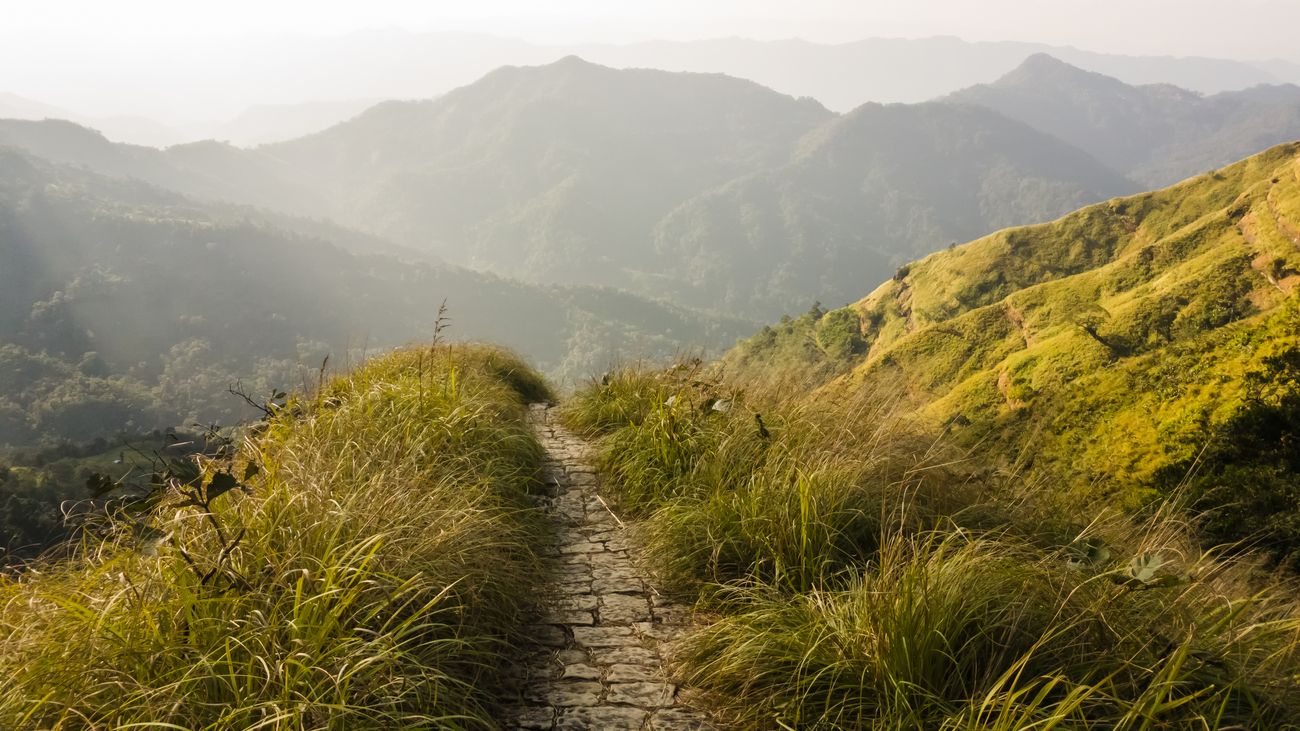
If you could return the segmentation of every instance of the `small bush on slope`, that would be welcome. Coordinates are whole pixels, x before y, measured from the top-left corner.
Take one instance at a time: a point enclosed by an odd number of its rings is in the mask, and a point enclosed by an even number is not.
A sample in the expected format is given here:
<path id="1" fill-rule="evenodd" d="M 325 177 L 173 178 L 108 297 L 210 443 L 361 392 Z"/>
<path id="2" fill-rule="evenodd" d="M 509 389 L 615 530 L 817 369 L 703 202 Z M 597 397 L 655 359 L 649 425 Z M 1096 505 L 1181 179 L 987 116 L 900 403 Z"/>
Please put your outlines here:
<path id="1" fill-rule="evenodd" d="M 524 423 L 524 400 L 546 390 L 526 367 L 511 356 L 482 347 L 441 347 L 393 353 L 325 386 L 316 397 L 295 399 L 259 433 L 246 439 L 237 463 L 259 466 L 246 494 L 235 491 L 213 502 L 213 511 L 228 540 L 219 540 L 213 523 L 169 494 L 146 522 L 106 543 L 90 543 L 76 562 L 38 567 L 0 590 L 0 726 L 7 728 L 84 729 L 127 726 L 195 729 L 489 728 L 488 705 L 497 667 L 536 587 L 535 524 L 523 501 L 540 462 L 540 449 Z M 195 568 L 223 567 L 208 581 Z M 243 536 L 231 550 L 228 536 L 237 532 Z"/>
<path id="2" fill-rule="evenodd" d="M 1300 725 L 1300 619 L 1292 583 L 1259 581 L 1252 565 L 1199 550 L 1172 508 L 1155 510 L 1143 524 L 1112 514 L 1066 513 L 1050 496 L 1020 486 L 1015 478 L 994 474 L 915 433 L 879 401 L 748 397 L 681 370 L 658 373 L 623 372 L 568 405 L 569 422 L 602 435 L 603 463 L 623 509 L 646 517 L 642 528 L 653 557 L 678 587 L 696 590 L 711 621 L 684 640 L 677 658 L 680 672 L 741 728 L 1217 728 L 1233 723 L 1270 729 Z M 719 397 L 733 405 L 723 412 L 703 405 Z M 751 408 L 764 416 L 761 431 Z"/>

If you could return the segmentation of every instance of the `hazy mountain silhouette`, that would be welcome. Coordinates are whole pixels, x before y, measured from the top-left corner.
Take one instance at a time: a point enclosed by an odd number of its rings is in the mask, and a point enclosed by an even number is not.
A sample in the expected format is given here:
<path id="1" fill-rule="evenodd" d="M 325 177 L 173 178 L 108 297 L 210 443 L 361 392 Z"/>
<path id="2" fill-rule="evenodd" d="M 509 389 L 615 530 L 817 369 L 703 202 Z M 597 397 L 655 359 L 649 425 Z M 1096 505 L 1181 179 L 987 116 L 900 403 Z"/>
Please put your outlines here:
<path id="1" fill-rule="evenodd" d="M 48 158 L 141 179 L 194 196 L 251 204 L 335 221 L 462 265 L 541 283 L 609 285 L 656 297 L 681 297 L 692 305 L 752 317 L 804 306 L 814 297 L 889 275 L 891 266 L 938 247 L 1012 224 L 1051 218 L 1088 202 L 1133 190 L 1129 183 L 1070 146 L 988 111 L 963 110 L 951 105 L 867 106 L 841 118 L 810 99 L 796 99 L 744 80 L 721 75 L 614 69 L 570 57 L 543 67 L 506 67 L 434 100 L 384 103 L 318 134 L 249 151 L 210 141 L 157 150 L 109 143 L 99 135 L 66 123 L 0 122 L 0 140 Z"/>
<path id="2" fill-rule="evenodd" d="M 330 353 L 345 359 L 360 347 L 383 348 L 430 336 L 442 300 L 449 302 L 456 338 L 488 338 L 519 349 L 559 378 L 584 375 L 620 357 L 663 356 L 700 343 L 727 343 L 750 326 L 745 322 L 712 318 L 608 289 L 538 287 L 450 266 L 343 250 L 340 243 L 363 249 L 365 236 L 319 223 L 266 215 L 253 209 L 199 202 L 138 181 L 113 178 L 43 161 L 12 149 L 0 149 L 0 341 L 57 363 L 40 383 L 6 390 L 0 402 L 19 400 L 26 426 L 10 426 L 30 436 L 44 431 L 36 414 L 45 395 L 58 401 L 45 406 L 75 415 L 82 408 L 87 433 L 107 433 L 125 427 L 130 413 L 179 407 L 211 416 L 229 398 L 220 394 L 236 379 L 282 379 L 304 360 Z M 200 372 L 171 374 L 189 385 L 166 381 L 168 364 L 183 352 L 203 352 Z M 95 380 L 67 380 L 87 356 L 95 358 Z M 122 407 L 96 412 L 101 396 Z M 161 392 L 176 385 L 182 395 Z M 24 438 L 0 435 L 0 443 Z"/>
<path id="3" fill-rule="evenodd" d="M 694 287 L 686 301 L 704 301 L 724 290 L 726 303 L 739 309 L 792 311 L 814 291 L 826 303 L 847 302 L 864 283 L 885 280 L 904 261 L 967 238 L 1018 223 L 1049 220 L 1092 201 L 1134 190 L 1133 185 L 1076 148 L 987 110 L 931 103 L 916 105 L 867 105 L 832 121 L 803 140 L 790 163 L 739 180 L 703 195 L 676 210 L 656 231 L 656 247 L 666 261 L 680 264 L 672 273 Z"/>
<path id="4" fill-rule="evenodd" d="M 1166 84 L 1133 86 L 1097 73 L 1086 71 L 1047 55 L 1038 54 L 993 83 L 974 86 L 946 97 L 944 101 L 982 105 L 1056 136 L 1089 152 L 1093 156 L 1145 185 L 1164 185 L 1236 160 L 1277 144 L 1300 138 L 1300 86 L 1259 86 L 1207 96 Z"/>

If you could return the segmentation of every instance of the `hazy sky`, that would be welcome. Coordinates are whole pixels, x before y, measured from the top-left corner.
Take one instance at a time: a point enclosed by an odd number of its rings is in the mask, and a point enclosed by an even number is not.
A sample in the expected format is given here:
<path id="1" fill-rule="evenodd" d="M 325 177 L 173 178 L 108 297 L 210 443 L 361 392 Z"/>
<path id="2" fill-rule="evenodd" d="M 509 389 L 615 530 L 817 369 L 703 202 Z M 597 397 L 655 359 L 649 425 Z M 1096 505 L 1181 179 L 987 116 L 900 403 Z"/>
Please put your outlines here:
<path id="1" fill-rule="evenodd" d="M 226 35 L 253 32 L 335 34 L 370 28 L 395 27 L 411 30 L 469 30 L 522 36 L 537 41 L 622 41 L 655 38 L 692 38 L 734 35 L 767 38 L 798 36 L 821 41 L 843 41 L 865 36 L 922 36 L 946 34 L 973 40 L 1025 40 L 1067 44 L 1108 52 L 1208 55 L 1253 59 L 1280 57 L 1299 59 L 1294 30 L 1300 26 L 1300 2 L 1293 0 L 1050 0 L 478 0 L 455 2 L 439 0 L 225 0 L 216 3 L 187 0 L 8 0 L 0 4 L 0 27 L 12 42 L 62 37 Z"/>
<path id="2" fill-rule="evenodd" d="M 93 115 L 145 115 L 175 123 L 232 115 L 250 103 L 302 100 L 283 98 L 284 89 L 301 89 L 298 79 L 287 76 L 289 64 L 315 64 L 322 74 L 346 75 L 356 68 L 328 66 L 339 58 L 337 42 L 325 40 L 369 30 L 480 32 L 544 43 L 618 43 L 652 39 L 682 40 L 729 36 L 769 39 L 798 37 L 821 42 L 841 42 L 870 37 L 956 36 L 969 40 L 1024 40 L 1116 53 L 1194 55 L 1247 59 L 1283 58 L 1300 61 L 1294 30 L 1300 27 L 1300 0 L 1015 0 L 462 0 L 221 0 L 0 0 L 0 89 Z M 384 54 L 388 39 L 361 34 L 352 47 L 358 59 Z M 313 99 L 330 92 L 326 86 L 302 90 Z M 374 97 L 394 93 L 376 86 Z"/>

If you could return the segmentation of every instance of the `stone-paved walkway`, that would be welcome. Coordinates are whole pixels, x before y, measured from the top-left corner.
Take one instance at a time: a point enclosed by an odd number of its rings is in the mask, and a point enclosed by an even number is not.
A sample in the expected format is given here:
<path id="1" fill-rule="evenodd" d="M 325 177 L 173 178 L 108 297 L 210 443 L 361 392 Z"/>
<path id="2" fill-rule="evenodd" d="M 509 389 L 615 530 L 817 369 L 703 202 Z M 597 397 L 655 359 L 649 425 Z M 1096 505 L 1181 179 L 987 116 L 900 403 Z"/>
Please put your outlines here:
<path id="1" fill-rule="evenodd" d="M 642 571 L 635 565 L 623 526 L 597 494 L 598 477 L 590 464 L 591 446 L 558 425 L 550 409 L 535 404 L 530 415 L 548 455 L 547 478 L 551 490 L 544 503 L 555 527 L 554 544 L 548 548 L 554 562 L 555 589 L 547 616 L 529 632 L 536 643 L 520 666 L 518 703 L 509 710 L 503 725 L 510 729 L 563 729 L 684 731 L 690 729 L 711 729 L 702 715 L 679 702 L 676 685 L 664 675 L 660 645 L 679 637 L 689 619 L 685 609 L 664 601 L 647 582 Z"/>

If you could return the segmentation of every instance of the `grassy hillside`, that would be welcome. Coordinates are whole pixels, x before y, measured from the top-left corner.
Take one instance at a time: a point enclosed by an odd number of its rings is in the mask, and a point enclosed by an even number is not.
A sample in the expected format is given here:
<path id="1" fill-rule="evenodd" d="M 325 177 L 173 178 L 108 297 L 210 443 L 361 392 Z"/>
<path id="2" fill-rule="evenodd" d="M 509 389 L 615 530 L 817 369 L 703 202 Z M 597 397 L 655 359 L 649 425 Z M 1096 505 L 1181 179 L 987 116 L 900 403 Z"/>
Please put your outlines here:
<path id="1" fill-rule="evenodd" d="M 566 407 L 568 423 L 598 438 L 608 500 L 637 522 L 651 562 L 671 588 L 696 602 L 696 627 L 675 648 L 675 668 L 734 729 L 1155 729 L 1295 728 L 1300 722 L 1300 612 L 1293 580 L 1263 575 L 1252 557 L 1224 558 L 1221 551 L 1200 549 L 1178 506 L 1160 503 L 1135 520 L 1112 508 L 1082 507 L 1061 499 L 1056 484 L 1001 470 L 940 436 L 885 387 L 813 393 L 712 379 L 694 363 L 662 371 L 624 370 L 580 393 Z"/>
<path id="2" fill-rule="evenodd" d="M 78 729 L 146 725 L 193 729 L 260 728 L 489 728 L 493 685 L 538 581 L 535 524 L 526 499 L 542 455 L 524 421 L 526 401 L 548 397 L 544 383 L 514 356 L 482 347 L 440 346 L 411 349 L 378 359 L 312 393 L 299 394 L 225 454 L 168 464 L 150 498 L 127 505 L 67 562 L 39 566 L 16 579 L 0 579 L 0 723 L 7 728 Z"/>
<path id="3" fill-rule="evenodd" d="M 1133 86 L 1104 75 L 1085 71 L 1043 54 L 1036 54 L 996 82 L 974 86 L 944 97 L 944 101 L 986 107 L 1071 143 L 1134 180 L 1148 186 L 1165 186 L 1279 144 L 1300 139 L 1300 88 L 1293 85 L 1259 86 L 1205 96 L 1167 84 Z"/>
<path id="4" fill-rule="evenodd" d="M 1133 507 L 1178 484 L 1200 462 L 1192 494 L 1213 494 L 1229 466 L 1262 470 L 1249 481 L 1262 493 L 1202 503 L 1257 515 L 1219 533 L 1219 538 L 1246 537 L 1262 529 L 1283 553 L 1297 546 L 1292 526 L 1300 511 L 1294 499 L 1295 474 L 1282 455 L 1294 429 L 1295 365 L 1300 329 L 1300 231 L 1295 216 L 1300 210 L 1300 147 L 1289 144 L 1169 189 L 1092 206 L 1050 224 L 1006 230 L 900 268 L 895 277 L 852 307 L 747 340 L 725 362 L 742 378 L 776 364 L 843 375 L 828 389 L 888 388 L 918 406 L 920 415 L 970 443 L 979 442 L 1016 463 L 1054 476 L 1083 499 L 1112 494 Z M 850 351 L 801 347 L 830 317 L 857 324 Z M 1254 456 L 1223 451 L 1241 441 L 1253 442 Z M 1262 524 L 1259 512 L 1280 514 Z"/>

